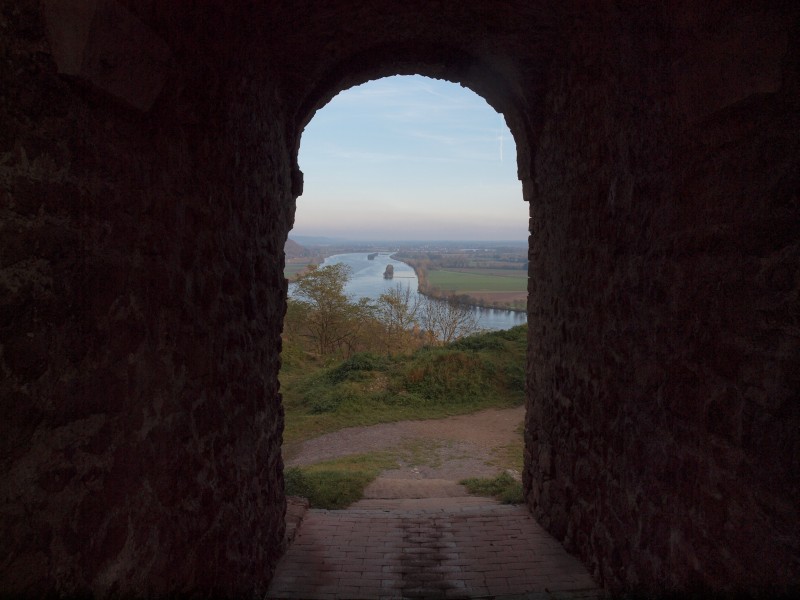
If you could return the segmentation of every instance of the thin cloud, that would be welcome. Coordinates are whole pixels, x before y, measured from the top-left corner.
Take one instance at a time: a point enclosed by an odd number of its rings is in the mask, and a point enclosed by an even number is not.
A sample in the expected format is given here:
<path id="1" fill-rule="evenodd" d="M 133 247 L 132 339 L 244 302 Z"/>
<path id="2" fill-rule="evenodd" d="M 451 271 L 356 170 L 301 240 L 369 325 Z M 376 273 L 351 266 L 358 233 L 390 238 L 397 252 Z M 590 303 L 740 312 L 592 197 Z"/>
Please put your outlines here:
<path id="1" fill-rule="evenodd" d="M 331 145 L 321 149 L 321 156 L 316 157 L 316 162 L 319 162 L 320 158 L 335 159 L 371 163 L 451 163 L 457 160 L 451 157 L 430 155 L 426 156 L 409 154 L 389 153 L 377 151 L 360 150 Z"/>
<path id="2" fill-rule="evenodd" d="M 473 92 L 450 83 L 415 76 L 382 79 L 342 92 L 314 116 L 302 136 L 299 160 L 305 175 L 305 191 L 297 206 L 296 231 L 309 232 L 310 227 L 322 229 L 316 233 L 340 231 L 353 238 L 358 229 L 373 239 L 384 226 L 392 238 L 423 238 L 484 239 L 485 231 L 508 228 L 508 236 L 490 235 L 494 238 L 524 239 L 527 234 L 527 212 L 516 176 L 513 142 L 502 117 Z M 446 233 L 441 223 L 458 224 L 458 233 Z M 432 232 L 421 230 L 423 224 L 433 223 Z"/>

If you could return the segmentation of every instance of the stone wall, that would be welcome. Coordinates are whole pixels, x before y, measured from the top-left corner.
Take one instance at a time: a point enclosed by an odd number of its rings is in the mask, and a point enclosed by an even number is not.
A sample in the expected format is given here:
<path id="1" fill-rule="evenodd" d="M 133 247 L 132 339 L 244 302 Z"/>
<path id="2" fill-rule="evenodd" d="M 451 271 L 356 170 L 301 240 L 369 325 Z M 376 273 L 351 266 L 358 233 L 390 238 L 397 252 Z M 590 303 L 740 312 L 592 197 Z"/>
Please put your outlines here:
<path id="1" fill-rule="evenodd" d="M 285 289 L 282 249 L 303 181 L 295 159 L 303 128 L 316 110 L 343 88 L 378 76 L 417 72 L 467 84 L 503 113 L 517 141 L 520 177 L 531 214 L 526 496 L 535 516 L 611 589 L 760 588 L 800 581 L 798 382 L 798 174 L 798 13 L 792 6 L 741 9 L 736 2 L 612 3 L 429 1 L 350 0 L 294 2 L 0 0 L 0 540 L 0 591 L 135 595 L 195 592 L 242 598 L 263 592 L 281 550 L 284 508 L 280 438 L 283 426 L 277 380 Z"/>
<path id="2" fill-rule="evenodd" d="M 547 119 L 537 154 L 535 196 L 531 199 L 529 404 L 525 479 L 528 503 L 539 520 L 571 550 L 583 557 L 597 578 L 613 590 L 766 590 L 800 583 L 800 435 L 800 353 L 798 347 L 800 128 L 798 110 L 796 20 L 777 10 L 744 10 L 732 4 L 669 11 L 669 21 L 653 11 L 630 8 L 577 14 L 569 52 L 560 57 L 547 102 Z"/>
<path id="3" fill-rule="evenodd" d="M 62 75 L 46 31 L 49 6 L 59 4 L 12 1 L 1 4 L 0 192 L 3 228 L 0 237 L 0 371 L 2 467 L 0 518 L 0 592 L 130 594 L 201 591 L 234 597 L 263 593 L 281 548 L 284 504 L 280 450 L 282 415 L 276 381 L 280 326 L 285 300 L 281 250 L 290 222 L 290 165 L 278 106 L 263 100 L 270 92 L 265 71 L 257 94 L 240 86 L 245 73 L 235 69 L 228 53 L 242 48 L 196 45 L 224 32 L 224 14 L 197 9 L 189 16 L 139 7 L 150 24 L 115 3 L 101 3 L 88 35 L 93 60 L 77 60 L 79 72 Z M 131 47 L 141 50 L 151 43 L 163 60 L 139 72 L 125 61 Z M 142 105 L 142 88 L 164 80 L 150 106 Z M 115 18 L 112 37 L 96 21 Z"/>

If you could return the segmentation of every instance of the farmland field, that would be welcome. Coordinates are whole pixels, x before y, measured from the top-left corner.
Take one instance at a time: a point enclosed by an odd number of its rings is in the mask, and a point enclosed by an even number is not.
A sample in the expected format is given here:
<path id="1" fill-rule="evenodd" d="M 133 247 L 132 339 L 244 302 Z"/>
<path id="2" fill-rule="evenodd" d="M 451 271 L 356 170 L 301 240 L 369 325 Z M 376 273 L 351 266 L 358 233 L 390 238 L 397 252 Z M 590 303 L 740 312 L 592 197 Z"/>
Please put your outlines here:
<path id="1" fill-rule="evenodd" d="M 309 261 L 305 261 L 301 263 L 289 263 L 285 264 L 284 273 L 284 277 L 289 279 L 297 275 L 303 271 L 307 266 Z"/>
<path id="2" fill-rule="evenodd" d="M 428 274 L 429 285 L 444 291 L 453 291 L 457 293 L 468 292 L 527 292 L 527 272 L 522 270 L 484 269 L 461 269 L 459 270 L 431 270 Z"/>
<path id="3" fill-rule="evenodd" d="M 514 307 L 515 309 L 524 308 L 527 297 L 527 291 L 505 292 L 500 291 L 490 292 L 473 291 L 469 293 L 470 297 L 478 301 L 478 304 L 483 306 Z"/>
<path id="4" fill-rule="evenodd" d="M 523 278 L 527 278 L 527 269 L 511 268 L 492 268 L 470 267 L 458 268 L 460 267 L 449 267 L 443 270 L 452 272 L 467 273 L 471 274 L 495 276 L 500 277 Z"/>

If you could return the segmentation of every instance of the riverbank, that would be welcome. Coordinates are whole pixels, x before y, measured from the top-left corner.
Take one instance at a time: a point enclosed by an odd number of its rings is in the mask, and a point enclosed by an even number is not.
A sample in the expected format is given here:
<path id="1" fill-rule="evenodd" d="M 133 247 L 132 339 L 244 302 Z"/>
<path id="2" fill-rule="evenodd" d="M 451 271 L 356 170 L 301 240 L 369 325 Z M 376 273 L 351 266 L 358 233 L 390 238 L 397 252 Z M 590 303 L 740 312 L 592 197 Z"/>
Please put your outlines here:
<path id="1" fill-rule="evenodd" d="M 447 295 L 442 299 L 424 293 L 419 287 L 416 271 L 406 258 L 399 257 L 397 252 L 381 252 L 372 260 L 368 260 L 369 253 L 365 251 L 360 253 L 347 253 L 328 256 L 321 262 L 322 266 L 341 262 L 347 264 L 352 270 L 352 276 L 345 289 L 345 294 L 354 299 L 367 298 L 374 302 L 383 294 L 391 291 L 399 286 L 411 289 L 414 299 L 420 294 L 439 301 L 448 301 Z M 495 306 L 493 302 L 476 300 L 474 304 L 462 300 L 459 302 L 474 312 L 480 330 L 504 330 L 526 323 L 526 311 L 520 307 L 511 310 L 502 306 Z M 393 279 L 384 279 L 383 275 L 388 263 L 393 263 Z M 290 280 L 289 297 L 291 297 L 294 284 Z"/>
<path id="2" fill-rule="evenodd" d="M 460 293 L 452 289 L 444 290 L 440 287 L 430 283 L 429 274 L 429 265 L 422 261 L 406 257 L 396 259 L 394 253 L 391 258 L 405 263 L 412 267 L 417 277 L 419 294 L 431 298 L 484 309 L 504 310 L 524 314 L 527 310 L 527 291 L 523 292 L 504 290 L 485 290 Z M 458 270 L 447 273 L 459 274 Z M 473 269 L 477 272 L 481 270 Z"/>
<path id="3" fill-rule="evenodd" d="M 286 258 L 284 269 L 284 276 L 290 283 L 295 281 L 300 277 L 306 273 L 311 265 L 317 266 L 323 263 L 326 257 L 322 255 L 312 257 Z"/>

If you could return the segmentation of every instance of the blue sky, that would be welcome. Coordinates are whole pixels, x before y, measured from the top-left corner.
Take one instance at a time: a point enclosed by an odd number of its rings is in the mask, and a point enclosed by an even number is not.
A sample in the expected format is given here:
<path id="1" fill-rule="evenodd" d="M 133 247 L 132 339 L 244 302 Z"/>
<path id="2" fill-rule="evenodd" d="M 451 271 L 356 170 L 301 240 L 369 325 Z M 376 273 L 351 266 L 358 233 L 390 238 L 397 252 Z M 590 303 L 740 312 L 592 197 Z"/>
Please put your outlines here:
<path id="1" fill-rule="evenodd" d="M 302 135 L 298 164 L 304 174 L 304 194 L 298 198 L 294 235 L 321 235 L 363 240 L 525 240 L 527 236 L 527 206 L 522 199 L 521 185 L 516 176 L 516 154 L 513 139 L 502 117 L 475 93 L 459 85 L 418 76 L 399 76 L 374 81 L 346 90 L 317 112 Z"/>

